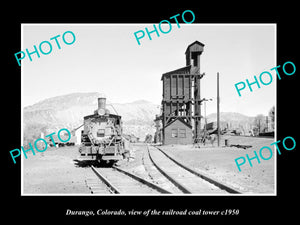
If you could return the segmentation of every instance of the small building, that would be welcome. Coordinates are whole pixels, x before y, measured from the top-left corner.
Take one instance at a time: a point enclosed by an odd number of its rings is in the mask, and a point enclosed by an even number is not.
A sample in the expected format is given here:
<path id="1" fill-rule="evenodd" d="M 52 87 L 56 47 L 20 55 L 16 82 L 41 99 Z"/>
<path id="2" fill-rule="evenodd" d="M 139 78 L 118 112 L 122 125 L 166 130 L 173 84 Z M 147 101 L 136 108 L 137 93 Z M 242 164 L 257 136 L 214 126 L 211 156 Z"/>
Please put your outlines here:
<path id="1" fill-rule="evenodd" d="M 139 140 L 140 138 L 135 136 L 134 134 L 129 134 L 131 135 L 127 134 L 123 134 L 125 133 L 122 134 L 123 138 L 124 138 L 128 141 L 132 143 L 136 143 L 140 141 Z"/>
<path id="2" fill-rule="evenodd" d="M 81 143 L 81 134 L 83 131 L 83 126 L 77 129 L 73 132 L 72 131 L 72 136 L 73 134 L 76 138 L 75 146 L 76 145 L 80 145 Z"/>
<path id="3" fill-rule="evenodd" d="M 209 134 L 217 134 L 218 132 L 217 126 L 217 122 L 215 121 L 208 123 L 205 125 L 204 126 L 204 131 L 205 131 Z M 228 123 L 225 121 L 220 121 L 220 130 L 221 134 L 225 133 L 228 129 Z"/>
<path id="4" fill-rule="evenodd" d="M 137 137 L 133 134 L 131 134 L 130 137 L 130 141 L 131 143 L 135 143 L 139 142 L 139 137 Z"/>
<path id="5" fill-rule="evenodd" d="M 168 145 L 169 144 L 189 144 L 193 143 L 192 126 L 184 121 L 183 119 L 179 118 L 177 118 L 167 125 L 164 130 L 165 131 L 165 135 L 164 144 Z"/>
<path id="6" fill-rule="evenodd" d="M 156 116 L 154 120 L 156 130 L 154 136 L 154 143 L 159 144 L 163 143 L 162 142 L 162 131 L 161 116 L 157 115 Z"/>

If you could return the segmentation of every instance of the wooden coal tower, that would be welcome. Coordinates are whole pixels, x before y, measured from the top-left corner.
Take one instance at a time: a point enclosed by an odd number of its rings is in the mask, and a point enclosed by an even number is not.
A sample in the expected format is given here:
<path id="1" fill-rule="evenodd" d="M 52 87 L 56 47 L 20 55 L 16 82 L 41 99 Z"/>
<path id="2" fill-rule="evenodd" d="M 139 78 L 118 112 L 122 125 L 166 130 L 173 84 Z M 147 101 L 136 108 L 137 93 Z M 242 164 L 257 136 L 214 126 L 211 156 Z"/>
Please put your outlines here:
<path id="1" fill-rule="evenodd" d="M 161 118 L 162 120 L 162 132 L 163 144 L 191 144 L 196 138 L 200 139 L 201 119 L 201 108 L 200 85 L 200 81 L 204 74 L 200 74 L 200 57 L 203 51 L 204 44 L 198 41 L 195 41 L 187 47 L 185 54 L 186 56 L 186 66 L 182 68 L 162 74 L 163 89 L 162 112 Z"/>

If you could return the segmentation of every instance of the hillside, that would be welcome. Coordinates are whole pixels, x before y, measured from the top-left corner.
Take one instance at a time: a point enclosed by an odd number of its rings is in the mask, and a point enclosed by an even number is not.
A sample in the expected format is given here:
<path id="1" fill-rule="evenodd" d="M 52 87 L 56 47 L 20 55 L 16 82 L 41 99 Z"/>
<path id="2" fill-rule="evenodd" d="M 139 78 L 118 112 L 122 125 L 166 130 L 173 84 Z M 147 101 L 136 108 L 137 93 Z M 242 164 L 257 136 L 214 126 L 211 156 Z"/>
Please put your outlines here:
<path id="1" fill-rule="evenodd" d="M 101 94 L 96 92 L 90 93 L 74 93 L 55 97 L 43 100 L 33 105 L 25 107 L 23 111 L 24 145 L 40 137 L 41 132 L 48 134 L 52 132 L 57 132 L 59 129 L 64 128 L 71 130 L 79 126 L 83 123 L 83 117 L 92 114 L 97 107 L 97 98 L 101 96 Z M 133 134 L 143 140 L 145 136 L 149 133 L 153 135 L 155 131 L 154 122 L 155 115 L 160 113 L 160 106 L 144 100 L 140 100 L 129 103 L 110 103 L 108 96 L 107 101 L 107 109 L 114 114 L 118 114 L 122 116 L 124 133 L 129 134 Z M 241 128 L 247 131 L 252 126 L 254 119 L 253 117 L 249 117 L 239 113 L 231 112 L 221 112 L 220 120 L 228 123 L 230 129 Z M 217 120 L 216 113 L 214 113 L 207 116 L 208 123 Z"/>
<path id="2" fill-rule="evenodd" d="M 224 121 L 232 123 L 234 126 L 234 124 L 245 123 L 245 124 L 249 123 L 253 123 L 254 119 L 254 117 L 247 116 L 240 113 L 232 112 L 221 112 L 220 115 L 220 121 Z M 217 115 L 216 113 L 212 113 L 207 116 L 207 121 L 210 122 L 217 121 Z"/>
<path id="3" fill-rule="evenodd" d="M 43 132 L 47 134 L 51 132 L 56 131 L 64 127 L 71 130 L 79 126 L 83 123 L 83 117 L 92 114 L 97 107 L 97 99 L 101 94 L 94 92 L 92 93 L 75 93 L 46 99 L 30 106 L 25 107 L 23 111 L 24 131 L 24 136 L 25 144 L 39 137 L 40 133 Z M 141 100 L 129 103 L 110 103 L 108 97 L 107 102 L 107 107 L 111 113 L 115 114 L 117 113 L 122 116 L 124 127 L 124 133 L 133 134 L 143 139 L 146 134 L 154 132 L 153 120 L 155 115 L 159 113 L 159 106 L 145 100 Z"/>
<path id="4" fill-rule="evenodd" d="M 253 127 L 254 121 L 254 117 L 250 117 L 239 113 L 233 112 L 221 112 L 220 115 L 220 121 L 222 121 L 228 123 L 228 128 L 231 129 L 238 129 L 248 134 L 248 131 Z M 207 121 L 208 123 L 217 121 L 217 115 L 216 113 L 212 113 L 207 116 Z"/>

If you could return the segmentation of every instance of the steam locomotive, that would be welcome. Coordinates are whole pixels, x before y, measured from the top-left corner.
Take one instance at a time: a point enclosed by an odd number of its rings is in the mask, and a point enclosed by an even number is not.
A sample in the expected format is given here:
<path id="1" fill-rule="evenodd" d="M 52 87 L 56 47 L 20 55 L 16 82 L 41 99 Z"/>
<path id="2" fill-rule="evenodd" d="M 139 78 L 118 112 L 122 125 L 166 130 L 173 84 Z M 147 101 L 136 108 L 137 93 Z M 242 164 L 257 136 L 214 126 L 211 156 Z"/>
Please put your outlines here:
<path id="1" fill-rule="evenodd" d="M 125 140 L 122 136 L 122 125 L 121 116 L 110 113 L 108 109 L 106 109 L 106 98 L 98 98 L 98 109 L 94 111 L 94 114 L 90 115 L 84 117 L 84 128 L 81 134 L 81 145 L 79 148 L 80 158 L 86 160 L 96 160 L 99 162 L 105 162 L 111 164 L 115 163 L 119 160 L 126 158 L 129 154 L 129 150 L 126 144 Z"/>

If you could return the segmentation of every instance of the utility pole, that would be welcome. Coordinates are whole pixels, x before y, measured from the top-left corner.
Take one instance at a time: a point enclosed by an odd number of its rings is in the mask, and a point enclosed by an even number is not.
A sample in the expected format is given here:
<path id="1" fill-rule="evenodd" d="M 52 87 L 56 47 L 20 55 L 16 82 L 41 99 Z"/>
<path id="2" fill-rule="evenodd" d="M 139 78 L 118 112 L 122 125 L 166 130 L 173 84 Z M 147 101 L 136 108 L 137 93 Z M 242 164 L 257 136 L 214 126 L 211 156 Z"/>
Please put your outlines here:
<path id="1" fill-rule="evenodd" d="M 204 102 L 204 116 L 205 120 L 204 133 L 204 137 L 206 137 L 207 129 L 207 125 L 206 110 L 206 101 L 212 101 L 212 99 L 208 99 L 204 98 L 200 101 L 203 102 Z"/>
<path id="2" fill-rule="evenodd" d="M 218 147 L 220 147 L 220 109 L 219 105 L 220 101 L 219 94 L 219 71 L 217 74 L 217 122 L 218 138 Z"/>

